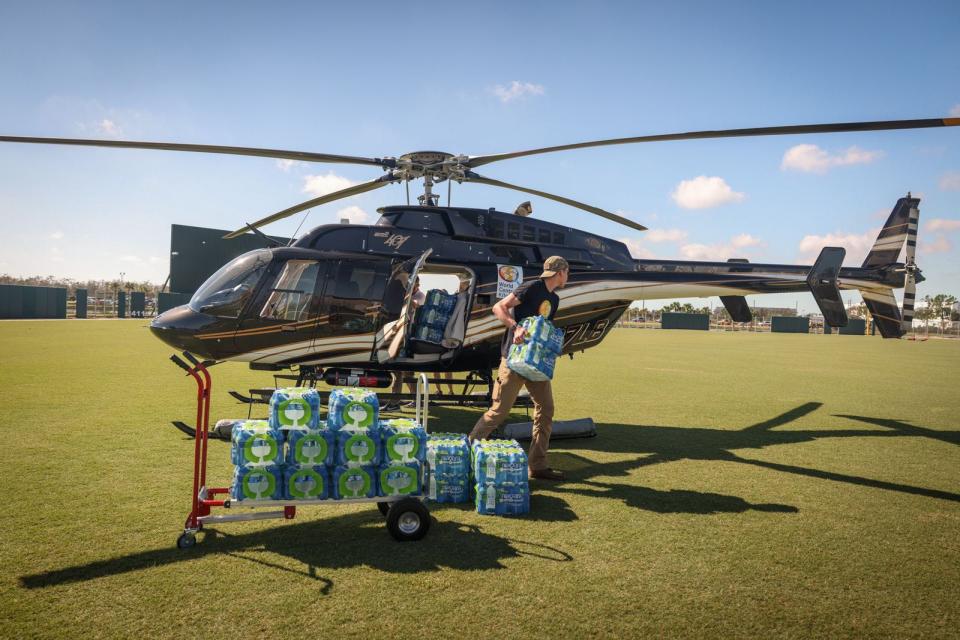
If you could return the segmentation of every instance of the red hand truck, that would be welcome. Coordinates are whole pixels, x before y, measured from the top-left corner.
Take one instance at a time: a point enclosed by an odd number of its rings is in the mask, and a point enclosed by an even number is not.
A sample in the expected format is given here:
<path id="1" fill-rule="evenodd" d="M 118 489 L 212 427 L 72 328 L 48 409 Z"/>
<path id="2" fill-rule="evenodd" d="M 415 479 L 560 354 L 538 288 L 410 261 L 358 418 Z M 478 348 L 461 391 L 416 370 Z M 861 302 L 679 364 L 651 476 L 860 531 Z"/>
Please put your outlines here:
<path id="1" fill-rule="evenodd" d="M 382 515 L 386 517 L 387 529 L 397 541 L 411 541 L 423 538 L 431 526 L 429 512 L 424 503 L 426 491 L 424 486 L 423 495 L 415 497 L 396 496 L 367 498 L 312 500 L 246 500 L 231 503 L 229 487 L 206 487 L 207 451 L 212 378 L 208 370 L 216 361 L 209 360 L 199 361 L 187 350 L 183 354 L 189 364 L 174 353 L 170 359 L 189 374 L 197 384 L 197 415 L 194 450 L 193 486 L 191 510 L 185 522 L 183 532 L 177 539 L 177 548 L 186 549 L 196 546 L 196 533 L 202 529 L 205 523 L 295 518 L 297 506 L 366 503 L 376 503 Z M 426 375 L 421 373 L 418 378 L 416 404 L 416 419 L 427 430 L 429 390 Z M 252 509 L 248 512 L 212 515 L 212 507 Z M 425 468 L 421 467 L 420 482 L 423 488 L 426 473 Z M 274 509 L 270 511 L 255 511 L 265 507 Z"/>

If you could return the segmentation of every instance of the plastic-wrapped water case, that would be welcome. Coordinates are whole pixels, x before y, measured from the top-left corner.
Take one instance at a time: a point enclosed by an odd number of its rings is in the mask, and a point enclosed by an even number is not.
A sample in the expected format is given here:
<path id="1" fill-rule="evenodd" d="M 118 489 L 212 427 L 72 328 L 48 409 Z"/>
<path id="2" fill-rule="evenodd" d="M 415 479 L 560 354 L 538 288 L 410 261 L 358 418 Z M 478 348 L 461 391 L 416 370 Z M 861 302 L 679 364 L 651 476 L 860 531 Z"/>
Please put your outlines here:
<path id="1" fill-rule="evenodd" d="M 520 324 L 525 328 L 529 340 L 544 346 L 547 350 L 555 355 L 559 355 L 562 351 L 564 331 L 555 327 L 550 320 L 543 316 L 538 315 L 525 318 Z"/>
<path id="2" fill-rule="evenodd" d="M 286 439 L 287 443 L 285 461 L 289 465 L 332 465 L 334 461 L 334 454 L 336 447 L 335 433 L 327 429 L 314 430 L 298 429 L 286 430 Z"/>
<path id="3" fill-rule="evenodd" d="M 466 437 L 442 438 L 432 434 L 428 437 L 426 460 L 431 476 L 441 479 L 459 479 L 468 480 L 470 475 L 470 466 L 471 462 L 470 449 Z"/>
<path id="4" fill-rule="evenodd" d="M 320 427 L 320 398 L 317 389 L 296 387 L 279 389 L 272 394 L 269 405 L 269 418 L 270 426 L 275 429 L 285 428 L 316 429 Z"/>
<path id="5" fill-rule="evenodd" d="M 554 372 L 556 355 L 540 343 L 533 341 L 527 341 L 520 344 L 512 344 L 508 352 L 507 365 L 510 370 L 531 381 L 544 381 L 551 380 Z"/>
<path id="6" fill-rule="evenodd" d="M 336 388 L 331 391 L 328 403 L 327 427 L 335 432 L 345 428 L 359 429 L 376 428 L 379 418 L 379 403 L 376 393 L 366 389 L 356 388 Z"/>
<path id="7" fill-rule="evenodd" d="M 398 463 L 380 465 L 378 472 L 378 496 L 415 496 L 421 494 L 421 467 L 419 463 L 415 462 Z"/>
<path id="8" fill-rule="evenodd" d="M 443 290 L 439 289 L 432 289 L 426 293 L 425 300 L 422 308 L 429 309 L 435 309 L 442 314 L 449 316 L 455 307 L 457 302 L 457 294 L 450 294 Z"/>
<path id="9" fill-rule="evenodd" d="M 271 499 L 278 500 L 283 497 L 283 467 L 274 465 L 256 467 L 240 466 L 235 468 L 230 494 L 232 500 L 240 501 L 254 499 Z"/>
<path id="10" fill-rule="evenodd" d="M 473 454 L 473 469 L 474 479 L 477 485 L 489 483 L 528 484 L 528 463 L 527 454 L 517 445 L 513 446 L 475 447 Z"/>
<path id="11" fill-rule="evenodd" d="M 444 330 L 433 326 L 424 324 L 425 325 L 419 325 L 414 329 L 412 337 L 416 339 L 437 344 L 442 342 L 444 335 Z"/>
<path id="12" fill-rule="evenodd" d="M 283 448 L 284 437 L 282 431 L 271 428 L 267 420 L 245 420 L 234 425 L 231 432 L 231 462 L 236 466 L 262 466 L 282 464 L 284 455 Z"/>
<path id="13" fill-rule="evenodd" d="M 470 497 L 468 489 L 469 485 L 469 481 L 463 478 L 453 479 L 443 479 L 430 475 L 427 479 L 427 495 L 430 500 L 440 503 L 461 503 L 470 501 Z"/>
<path id="14" fill-rule="evenodd" d="M 336 436 L 336 464 L 341 465 L 350 465 L 354 466 L 375 465 L 381 461 L 380 450 L 380 442 L 377 431 L 370 429 L 362 429 L 360 430 L 343 430 L 338 432 Z"/>
<path id="15" fill-rule="evenodd" d="M 467 434 L 447 432 L 430 432 L 428 435 L 428 440 L 460 440 L 469 447 L 469 440 Z"/>
<path id="16" fill-rule="evenodd" d="M 289 465 L 284 468 L 283 498 L 291 500 L 324 499 L 329 498 L 329 473 L 326 466 L 320 465 Z"/>
<path id="17" fill-rule="evenodd" d="M 417 461 L 421 462 L 425 460 L 427 435 L 425 430 L 415 421 L 400 419 L 380 422 L 380 432 L 382 447 L 382 454 L 383 462 L 410 462 Z"/>
<path id="18" fill-rule="evenodd" d="M 522 484 L 506 483 L 499 484 L 489 483 L 476 485 L 476 492 L 475 503 L 477 513 L 487 515 L 517 515 L 529 513 L 530 509 L 530 500 L 529 487 L 526 483 Z"/>
<path id="19" fill-rule="evenodd" d="M 364 466 L 338 466 L 334 468 L 332 486 L 334 499 L 371 498 L 377 495 L 377 486 L 376 469 L 371 465 Z"/>

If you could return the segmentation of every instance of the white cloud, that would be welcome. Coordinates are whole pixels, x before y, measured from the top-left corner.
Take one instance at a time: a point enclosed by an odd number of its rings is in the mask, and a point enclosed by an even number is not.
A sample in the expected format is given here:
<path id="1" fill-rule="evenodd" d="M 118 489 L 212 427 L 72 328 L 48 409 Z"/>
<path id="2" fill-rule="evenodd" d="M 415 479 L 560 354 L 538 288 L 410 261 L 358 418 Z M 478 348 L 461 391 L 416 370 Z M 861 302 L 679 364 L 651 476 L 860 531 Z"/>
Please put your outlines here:
<path id="1" fill-rule="evenodd" d="M 118 137 L 122 135 L 122 131 L 118 125 L 111 119 L 104 118 L 97 123 L 96 127 L 99 132 L 107 136 Z"/>
<path id="2" fill-rule="evenodd" d="M 124 255 L 119 258 L 119 261 L 123 262 L 132 263 L 141 263 L 142 259 L 138 256 L 134 255 Z"/>
<path id="3" fill-rule="evenodd" d="M 161 264 L 165 262 L 165 259 L 160 257 L 154 256 L 150 256 L 147 261 L 151 264 Z"/>
<path id="4" fill-rule="evenodd" d="M 698 243 L 687 244 L 680 247 L 680 253 L 683 258 L 691 260 L 725 261 L 731 258 L 743 257 L 744 253 L 749 253 L 748 249 L 752 247 L 759 247 L 763 245 L 763 241 L 749 234 L 740 234 L 731 238 L 728 242 L 711 244 L 709 245 Z"/>
<path id="5" fill-rule="evenodd" d="M 960 230 L 960 220 L 955 220 L 939 218 L 935 218 L 928 221 L 926 225 L 926 230 L 931 231 L 951 231 Z"/>
<path id="6" fill-rule="evenodd" d="M 950 117 L 960 117 L 960 104 L 955 104 L 951 109 L 949 113 Z"/>
<path id="7" fill-rule="evenodd" d="M 338 210 L 335 217 L 337 222 L 345 218 L 349 219 L 350 223 L 355 224 L 363 224 L 367 222 L 370 216 L 361 208 L 357 206 L 350 206 L 345 208 Z"/>
<path id="8" fill-rule="evenodd" d="M 508 103 L 520 99 L 524 99 L 531 96 L 537 96 L 545 94 L 545 86 L 527 82 L 522 82 L 514 80 L 508 86 L 500 85 L 494 86 L 490 91 L 503 103 Z"/>
<path id="9" fill-rule="evenodd" d="M 276 166 L 285 172 L 288 172 L 292 167 L 300 164 L 298 161 L 290 159 L 276 159 Z"/>
<path id="10" fill-rule="evenodd" d="M 56 231 L 50 235 L 50 238 L 54 240 L 59 240 L 64 238 L 64 234 L 62 231 L 58 230 Z"/>
<path id="11" fill-rule="evenodd" d="M 781 169 L 822 174 L 834 167 L 869 163 L 883 156 L 883 152 L 862 150 L 855 146 L 851 147 L 840 153 L 833 155 L 815 145 L 809 144 L 801 144 L 788 149 L 782 159 Z"/>
<path id="12" fill-rule="evenodd" d="M 644 240 L 655 243 L 664 242 L 679 242 L 685 240 L 688 235 L 686 231 L 679 229 L 651 229 L 644 233 Z"/>
<path id="13" fill-rule="evenodd" d="M 939 185 L 940 189 L 946 191 L 955 191 L 960 190 L 960 172 L 951 172 L 944 175 L 940 178 Z"/>
<path id="14" fill-rule="evenodd" d="M 937 234 L 933 242 L 925 242 L 921 241 L 918 245 L 918 251 L 926 255 L 938 253 L 946 253 L 952 251 L 953 247 L 952 244 L 944 234 Z"/>
<path id="15" fill-rule="evenodd" d="M 862 234 L 845 233 L 840 232 L 823 235 L 810 235 L 804 236 L 799 245 L 799 250 L 801 254 L 801 261 L 812 263 L 819 254 L 822 248 L 828 246 L 840 246 L 846 248 L 845 263 L 859 263 L 864 259 L 872 247 L 879 232 L 878 228 Z"/>
<path id="16" fill-rule="evenodd" d="M 642 239 L 635 239 L 623 237 L 618 240 L 623 242 L 627 247 L 632 257 L 636 259 L 652 259 L 656 257 L 643 243 Z"/>
<path id="17" fill-rule="evenodd" d="M 309 175 L 304 177 L 304 183 L 303 192 L 312 194 L 317 197 L 347 188 L 355 184 L 355 183 L 344 177 L 336 175 L 331 170 L 327 174 L 319 175 Z"/>
<path id="18" fill-rule="evenodd" d="M 714 207 L 730 203 L 742 201 L 745 197 L 744 193 L 733 191 L 729 185 L 720 177 L 699 176 L 693 179 L 681 181 L 671 195 L 674 201 L 681 207 L 687 209 L 702 209 Z"/>
<path id="19" fill-rule="evenodd" d="M 56 263 L 64 262 L 64 257 L 61 249 L 57 247 L 52 247 L 50 250 L 49 260 Z"/>

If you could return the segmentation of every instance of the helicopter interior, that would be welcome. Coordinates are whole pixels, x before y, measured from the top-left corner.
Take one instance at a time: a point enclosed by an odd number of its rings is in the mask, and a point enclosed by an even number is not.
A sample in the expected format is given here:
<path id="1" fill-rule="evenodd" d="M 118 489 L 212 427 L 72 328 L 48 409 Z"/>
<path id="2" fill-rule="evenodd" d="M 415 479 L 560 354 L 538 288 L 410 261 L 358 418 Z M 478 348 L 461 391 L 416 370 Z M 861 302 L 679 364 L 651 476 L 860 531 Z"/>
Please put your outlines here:
<path id="1" fill-rule="evenodd" d="M 394 301 L 400 297 L 391 294 L 403 290 L 403 298 L 399 313 L 395 318 L 383 323 L 375 338 L 375 360 L 380 363 L 403 364 L 415 364 L 441 361 L 453 358 L 463 345 L 476 278 L 472 270 L 462 265 L 437 263 L 429 263 L 425 261 L 431 252 L 427 250 L 419 257 L 401 264 L 393 273 L 384 298 L 384 312 L 387 317 L 393 316 Z M 455 303 L 438 339 L 426 340 L 417 337 L 417 330 L 420 319 L 417 310 L 428 289 L 441 291 L 450 296 L 456 296 Z"/>

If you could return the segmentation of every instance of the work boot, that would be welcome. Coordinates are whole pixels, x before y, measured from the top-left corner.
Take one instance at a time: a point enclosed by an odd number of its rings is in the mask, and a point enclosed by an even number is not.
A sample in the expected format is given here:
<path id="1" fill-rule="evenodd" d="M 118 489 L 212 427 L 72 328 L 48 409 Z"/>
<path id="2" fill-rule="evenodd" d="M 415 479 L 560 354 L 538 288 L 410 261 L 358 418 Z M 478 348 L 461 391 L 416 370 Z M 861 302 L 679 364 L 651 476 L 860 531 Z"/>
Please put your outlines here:
<path id="1" fill-rule="evenodd" d="M 549 468 L 537 470 L 531 470 L 529 473 L 529 479 L 537 479 L 555 481 L 560 481 L 564 479 L 564 475 L 562 472 Z"/>

